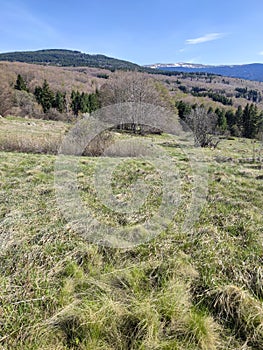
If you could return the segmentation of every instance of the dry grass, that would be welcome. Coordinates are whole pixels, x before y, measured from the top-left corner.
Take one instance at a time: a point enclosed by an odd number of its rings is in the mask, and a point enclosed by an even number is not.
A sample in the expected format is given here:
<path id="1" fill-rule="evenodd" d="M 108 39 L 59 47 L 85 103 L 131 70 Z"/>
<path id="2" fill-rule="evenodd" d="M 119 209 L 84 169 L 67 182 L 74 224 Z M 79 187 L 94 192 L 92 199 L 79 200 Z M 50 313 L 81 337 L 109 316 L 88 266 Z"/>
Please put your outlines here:
<path id="1" fill-rule="evenodd" d="M 41 153 L 56 154 L 60 146 L 63 135 L 69 127 L 67 123 L 27 119 L 17 118 L 1 118 L 0 123 L 0 151 L 10 151 L 30 153 Z"/>
<path id="2" fill-rule="evenodd" d="M 38 349 L 67 350 L 147 350 L 157 349 L 168 350 L 257 350 L 262 348 L 262 195 L 262 180 L 256 179 L 262 172 L 258 163 L 245 162 L 254 148 L 248 140 L 224 140 L 216 150 L 204 150 L 205 158 L 209 168 L 209 192 L 206 204 L 192 231 L 186 233 L 181 228 L 188 206 L 193 185 L 191 181 L 191 167 L 181 147 L 171 147 L 172 140 L 165 135 L 151 138 L 152 142 L 162 145 L 176 162 L 183 183 L 181 205 L 168 229 L 149 243 L 127 250 L 108 248 L 86 242 L 63 218 L 57 208 L 53 182 L 55 157 L 51 155 L 0 152 L 0 228 L 1 236 L 0 269 L 0 345 L 3 349 L 26 350 Z M 105 211 L 92 187 L 93 176 L 100 158 L 81 157 L 79 165 L 78 182 L 83 201 L 99 215 L 113 222 L 119 219 L 113 213 Z M 138 163 L 130 157 L 125 165 L 117 169 L 113 183 L 118 194 L 126 195 L 127 186 L 152 170 L 147 164 L 140 164 L 141 171 L 137 172 Z M 45 131 L 60 135 L 66 124 L 50 124 L 44 121 L 35 121 L 44 125 Z M 14 127 L 13 135 L 18 134 L 18 124 L 28 135 L 30 126 L 22 124 L 20 119 L 6 120 Z M 217 162 L 219 156 L 228 158 L 226 162 Z M 145 210 L 153 210 L 153 202 L 149 205 Z M 36 128 L 41 138 L 40 124 Z"/>
<path id="3" fill-rule="evenodd" d="M 244 289 L 234 285 L 228 285 L 211 292 L 209 297 L 212 299 L 212 306 L 216 311 L 219 318 L 225 319 L 232 328 L 236 329 L 237 334 L 242 338 L 246 339 L 248 343 L 258 348 L 263 348 L 263 307 L 261 302 L 247 291 Z"/>

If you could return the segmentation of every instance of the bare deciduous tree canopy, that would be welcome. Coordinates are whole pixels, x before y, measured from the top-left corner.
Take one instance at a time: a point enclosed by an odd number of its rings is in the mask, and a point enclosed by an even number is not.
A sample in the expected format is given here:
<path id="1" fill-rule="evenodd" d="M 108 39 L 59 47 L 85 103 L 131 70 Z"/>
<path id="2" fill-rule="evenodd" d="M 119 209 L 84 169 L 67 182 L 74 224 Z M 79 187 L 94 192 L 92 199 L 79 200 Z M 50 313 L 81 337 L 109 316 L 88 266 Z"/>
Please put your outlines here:
<path id="1" fill-rule="evenodd" d="M 188 116 L 187 114 L 185 121 L 191 129 L 193 133 L 195 138 L 196 144 L 202 147 L 216 147 L 218 142 L 213 136 L 217 122 L 217 116 L 213 113 L 209 113 L 204 109 L 206 108 L 198 107 L 195 110 L 194 108 Z"/>
<path id="2" fill-rule="evenodd" d="M 143 122 L 144 119 L 142 115 L 145 111 L 145 106 L 149 106 L 149 110 L 154 111 L 158 109 L 153 107 L 162 107 L 166 109 L 171 109 L 171 103 L 169 94 L 165 95 L 158 87 L 158 82 L 151 78 L 146 74 L 135 72 L 118 72 L 112 76 L 107 83 L 102 86 L 100 93 L 101 103 L 102 107 L 111 105 L 133 103 L 130 112 L 131 123 L 120 124 L 120 128 L 123 130 L 129 130 L 133 132 L 146 133 L 158 133 L 162 131 L 157 128 L 154 128 L 154 126 L 146 127 Z M 160 118 L 160 113 L 153 113 L 152 117 L 153 119 Z"/>
<path id="3" fill-rule="evenodd" d="M 155 81 L 146 74 L 135 72 L 118 72 L 112 76 L 107 83 L 102 86 L 100 91 L 101 97 L 102 106 L 113 104 L 129 102 L 144 103 L 152 104 L 161 106 L 168 107 L 168 101 L 162 98 L 160 93 L 157 88 Z"/>

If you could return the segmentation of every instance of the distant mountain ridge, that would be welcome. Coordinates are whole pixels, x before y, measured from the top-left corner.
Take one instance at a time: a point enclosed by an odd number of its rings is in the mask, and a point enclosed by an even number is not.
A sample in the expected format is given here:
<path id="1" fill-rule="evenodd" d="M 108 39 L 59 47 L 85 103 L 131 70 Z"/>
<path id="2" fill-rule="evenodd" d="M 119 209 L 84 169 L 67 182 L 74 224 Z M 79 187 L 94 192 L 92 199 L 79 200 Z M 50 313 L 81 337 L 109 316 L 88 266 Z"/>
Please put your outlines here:
<path id="1" fill-rule="evenodd" d="M 157 74 L 176 75 L 182 73 L 194 73 L 213 74 L 236 78 L 259 81 L 263 82 L 263 64 L 259 63 L 246 64 L 242 65 L 221 65 L 217 66 L 188 63 L 158 63 L 150 65 L 141 66 L 137 64 L 128 61 L 110 57 L 100 54 L 89 54 L 74 50 L 60 49 L 42 49 L 44 50 L 32 51 L 20 51 L 16 52 L 0 53 L 0 61 L 19 62 L 68 67 L 80 67 L 85 66 L 113 70 L 127 70 L 152 73 Z"/>
<path id="2" fill-rule="evenodd" d="M 166 64 L 159 63 L 155 64 L 145 66 L 145 67 L 158 70 L 174 72 L 193 73 L 207 73 L 214 74 L 236 78 L 251 80 L 259 81 L 263 82 L 263 64 L 259 63 L 255 63 L 240 65 L 223 65 L 217 66 L 197 64 L 187 63 L 170 63 Z"/>
<path id="3" fill-rule="evenodd" d="M 28 51 L 23 51 L 4 53 L 0 53 L 0 61 L 19 62 L 40 64 L 60 66 L 71 66 L 75 67 L 82 66 L 86 66 L 100 68 L 104 68 L 113 70 L 117 69 L 132 70 L 142 70 L 144 69 L 140 66 L 131 62 L 110 57 L 104 55 L 96 54 L 93 55 L 71 50 L 61 49 L 46 49 L 48 50 Z"/>
<path id="4" fill-rule="evenodd" d="M 145 65 L 145 67 L 155 69 L 172 68 L 201 68 L 214 67 L 210 65 L 197 64 L 189 63 L 184 63 L 180 62 L 178 63 L 168 63 L 164 64 L 162 63 L 158 63 L 150 65 Z"/>

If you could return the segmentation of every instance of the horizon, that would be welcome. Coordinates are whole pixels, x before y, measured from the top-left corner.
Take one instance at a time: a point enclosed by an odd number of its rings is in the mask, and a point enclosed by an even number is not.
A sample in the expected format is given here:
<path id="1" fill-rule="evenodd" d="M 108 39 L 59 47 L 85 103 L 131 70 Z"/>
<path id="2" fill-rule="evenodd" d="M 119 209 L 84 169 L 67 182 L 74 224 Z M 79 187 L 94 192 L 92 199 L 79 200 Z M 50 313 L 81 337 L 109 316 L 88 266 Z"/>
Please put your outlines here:
<path id="1" fill-rule="evenodd" d="M 245 65 L 262 64 L 263 66 L 263 62 L 258 62 L 236 63 L 230 63 L 212 64 L 208 64 L 201 62 L 192 63 L 192 62 L 161 62 L 157 62 L 145 64 L 140 64 L 136 62 L 128 61 L 129 62 L 143 66 L 165 65 L 186 64 L 197 66 L 199 65 L 204 66 L 212 66 L 216 67 L 225 66 L 238 66 Z M 95 55 L 103 55 L 108 57 L 117 59 L 127 61 L 127 60 L 120 57 L 109 56 L 105 54 L 100 52 L 94 53 L 85 52 L 78 49 L 70 48 L 57 48 L 53 47 L 55 48 L 43 48 L 30 50 L 24 50 L 6 51 L 4 52 L 0 51 L 0 54 L 6 54 L 18 52 L 28 52 L 47 51 L 52 50 L 71 51 L 75 51 L 81 53 L 97 56 Z"/>
<path id="2" fill-rule="evenodd" d="M 1 40 L 0 52 L 33 51 L 49 48 L 65 47 L 70 50 L 76 50 L 91 54 L 101 54 L 144 65 L 159 63 L 183 62 L 193 64 L 216 65 L 234 65 L 258 63 L 263 63 L 263 45 L 261 41 L 263 30 L 260 25 L 262 21 L 263 2 L 256 0 L 250 8 L 236 0 L 230 2 L 223 0 L 218 4 L 211 3 L 206 0 L 202 0 L 197 3 L 193 0 L 183 3 L 178 3 L 171 0 L 147 0 L 142 3 L 136 0 L 131 3 L 124 3 L 120 0 L 94 2 L 81 0 L 64 2 L 59 0 L 55 3 L 47 0 L 43 3 L 37 3 L 32 0 L 23 0 L 21 4 L 18 0 L 0 0 L 2 18 L 0 26 Z"/>

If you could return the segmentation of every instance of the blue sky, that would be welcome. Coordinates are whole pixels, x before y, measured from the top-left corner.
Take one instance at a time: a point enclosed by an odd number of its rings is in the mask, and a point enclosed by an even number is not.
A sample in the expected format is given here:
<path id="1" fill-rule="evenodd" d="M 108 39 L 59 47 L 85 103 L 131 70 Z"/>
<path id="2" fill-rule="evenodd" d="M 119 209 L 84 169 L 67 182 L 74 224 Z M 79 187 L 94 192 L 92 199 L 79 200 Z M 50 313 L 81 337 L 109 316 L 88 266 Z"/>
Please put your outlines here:
<path id="1" fill-rule="evenodd" d="M 209 64 L 237 64 L 257 62 L 263 62 L 263 0 L 250 1 L 224 0 L 219 1 L 199 0 L 176 1 L 168 0 L 135 0 L 131 1 L 119 0 L 74 0 L 41 1 L 31 0 L 0 0 L 1 21 L 0 26 L 0 52 L 31 50 L 47 48 L 61 48 L 74 49 L 89 53 L 99 53 L 132 61 L 140 64 L 182 62 L 187 62 Z"/>

